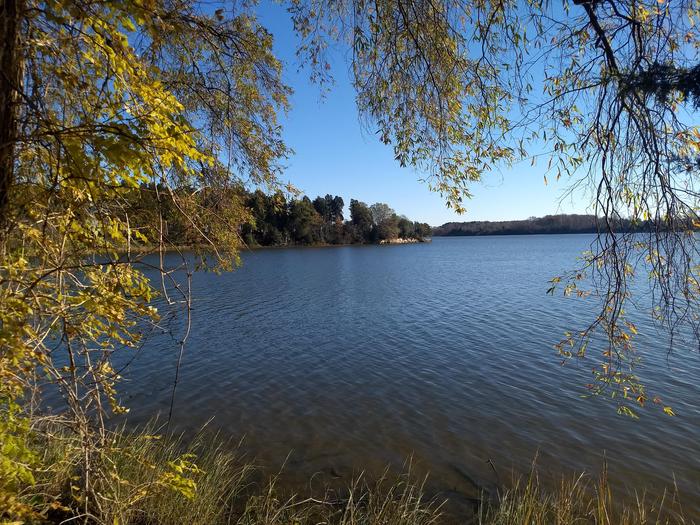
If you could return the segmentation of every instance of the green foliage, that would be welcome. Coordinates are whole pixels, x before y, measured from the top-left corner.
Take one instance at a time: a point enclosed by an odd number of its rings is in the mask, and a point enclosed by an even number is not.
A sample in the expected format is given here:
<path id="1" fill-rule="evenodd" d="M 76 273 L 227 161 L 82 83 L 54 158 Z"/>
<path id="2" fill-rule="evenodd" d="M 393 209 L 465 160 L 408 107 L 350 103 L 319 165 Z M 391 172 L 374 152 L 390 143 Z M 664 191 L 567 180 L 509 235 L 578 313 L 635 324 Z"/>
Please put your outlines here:
<path id="1" fill-rule="evenodd" d="M 390 240 L 398 238 L 400 233 L 399 224 L 399 217 L 395 214 L 392 215 L 384 219 L 376 225 L 375 234 L 376 238 L 381 241 L 384 240 Z M 413 235 L 409 235 L 411 238 Z"/>
<path id="2" fill-rule="evenodd" d="M 395 214 L 394 210 L 384 203 L 375 203 L 370 206 L 370 210 L 374 224 L 378 225 L 387 220 L 391 219 Z"/>
<path id="3" fill-rule="evenodd" d="M 351 198 L 350 207 L 350 211 L 351 221 L 356 230 L 357 234 L 360 238 L 366 238 L 370 235 L 374 225 L 372 214 L 369 208 L 365 203 L 352 199 Z"/>
<path id="4" fill-rule="evenodd" d="M 31 505 L 20 500 L 18 494 L 21 488 L 35 483 L 34 468 L 37 464 L 37 458 L 33 450 L 28 446 L 29 428 L 29 420 L 22 412 L 20 407 L 15 399 L 4 399 L 0 407 L 0 470 L 0 520 L 5 516 L 23 518 L 32 518 L 35 513 Z"/>
<path id="5" fill-rule="evenodd" d="M 253 220 L 241 226 L 242 236 L 249 245 L 273 246 L 296 245 L 371 243 L 399 237 L 422 240 L 431 235 L 431 227 L 424 223 L 412 222 L 405 218 L 401 219 L 385 204 L 377 204 L 372 206 L 381 206 L 388 210 L 386 217 L 376 224 L 369 206 L 352 199 L 350 206 L 351 220 L 343 222 L 343 199 L 338 196 L 327 195 L 310 201 L 307 197 L 287 201 L 282 193 L 268 195 L 259 190 L 251 194 L 241 190 L 244 199 L 250 209 Z M 399 230 L 398 223 L 403 220 L 403 229 Z"/>
<path id="6" fill-rule="evenodd" d="M 290 212 L 289 216 L 290 222 L 290 230 L 294 238 L 299 240 L 303 244 L 314 244 L 320 240 L 319 234 L 322 221 L 322 217 L 317 213 L 309 198 L 305 196 L 301 199 L 292 201 L 290 205 Z"/>

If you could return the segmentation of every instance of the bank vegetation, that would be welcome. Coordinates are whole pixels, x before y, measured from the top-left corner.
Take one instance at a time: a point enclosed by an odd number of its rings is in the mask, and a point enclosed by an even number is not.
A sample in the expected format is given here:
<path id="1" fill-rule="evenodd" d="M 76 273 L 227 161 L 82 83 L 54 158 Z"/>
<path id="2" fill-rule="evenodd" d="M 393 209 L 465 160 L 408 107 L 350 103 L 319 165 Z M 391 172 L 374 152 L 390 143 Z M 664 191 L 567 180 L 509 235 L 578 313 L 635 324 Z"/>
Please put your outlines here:
<path id="1" fill-rule="evenodd" d="M 108 432 L 90 471 L 95 498 L 86 504 L 84 493 L 80 489 L 80 480 L 88 474 L 84 469 L 84 446 L 73 432 L 67 432 L 61 418 L 48 418 L 36 423 L 44 427 L 32 445 L 44 468 L 37 470 L 34 479 L 23 482 L 13 507 L 4 507 L 0 517 L 12 520 L 13 510 L 17 513 L 11 523 L 86 523 L 116 525 L 286 525 L 290 524 L 369 525 L 430 525 L 459 523 L 478 525 L 679 525 L 690 524 L 672 490 L 656 498 L 613 491 L 608 483 L 605 465 L 597 478 L 583 474 L 562 479 L 557 483 L 543 484 L 539 478 L 535 461 L 529 475 L 514 475 L 505 485 L 481 493 L 470 508 L 458 513 L 441 494 L 426 495 L 426 478 L 415 475 L 408 459 L 403 472 L 392 472 L 388 469 L 379 478 L 371 479 L 361 472 L 343 485 L 320 487 L 306 493 L 291 493 L 279 483 L 280 471 L 265 470 L 241 453 L 235 443 L 202 433 L 189 441 L 161 435 L 152 424 L 137 430 L 121 428 Z"/>

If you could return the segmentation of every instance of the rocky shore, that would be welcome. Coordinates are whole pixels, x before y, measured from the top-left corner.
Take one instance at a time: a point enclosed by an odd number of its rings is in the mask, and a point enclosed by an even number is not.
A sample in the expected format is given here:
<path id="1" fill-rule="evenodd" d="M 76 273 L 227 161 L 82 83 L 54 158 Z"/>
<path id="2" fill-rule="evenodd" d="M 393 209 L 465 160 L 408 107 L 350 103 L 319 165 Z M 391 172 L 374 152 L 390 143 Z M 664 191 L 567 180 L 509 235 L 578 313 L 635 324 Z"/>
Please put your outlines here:
<path id="1" fill-rule="evenodd" d="M 431 239 L 427 238 L 428 239 L 421 239 L 410 237 L 412 238 L 402 238 L 388 239 L 382 240 L 378 243 L 382 245 L 391 244 L 407 244 L 427 242 L 431 242 Z"/>

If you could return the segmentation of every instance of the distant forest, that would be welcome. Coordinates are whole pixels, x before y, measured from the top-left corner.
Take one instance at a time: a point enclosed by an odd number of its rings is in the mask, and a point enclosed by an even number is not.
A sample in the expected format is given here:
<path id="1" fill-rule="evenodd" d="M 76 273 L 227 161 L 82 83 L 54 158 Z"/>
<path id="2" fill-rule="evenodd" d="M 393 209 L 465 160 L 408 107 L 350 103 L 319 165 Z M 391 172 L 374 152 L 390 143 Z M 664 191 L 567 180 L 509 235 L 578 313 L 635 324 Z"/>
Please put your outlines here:
<path id="1" fill-rule="evenodd" d="M 596 233 L 607 229 L 601 218 L 592 215 L 562 214 L 560 215 L 549 215 L 539 218 L 532 217 L 524 220 L 502 221 L 488 221 L 454 222 L 447 223 L 433 229 L 433 236 L 463 236 L 496 235 L 554 234 Z M 622 232 L 649 231 L 654 224 L 650 221 L 635 224 L 626 219 L 618 219 L 613 226 L 615 231 Z"/>
<path id="2" fill-rule="evenodd" d="M 167 189 L 150 185 L 143 185 L 130 195 L 130 215 L 139 215 L 140 223 L 156 225 L 162 216 L 164 233 L 168 242 L 177 245 L 197 244 L 202 235 L 206 234 L 185 219 L 174 206 L 194 208 L 201 217 L 210 214 L 227 216 L 242 209 L 246 212 L 243 216 L 231 217 L 231 223 L 236 225 L 238 237 L 249 246 L 272 246 L 379 243 L 402 239 L 421 241 L 432 234 L 429 224 L 416 222 L 398 214 L 386 203 L 367 204 L 354 199 L 350 201 L 348 219 L 344 214 L 345 203 L 342 197 L 328 194 L 311 199 L 306 196 L 288 199 L 283 192 L 269 194 L 259 190 L 249 192 L 242 188 L 216 191 L 176 191 L 173 200 L 159 198 L 159 194 L 168 193 Z M 232 206 L 234 202 L 243 206 Z"/>

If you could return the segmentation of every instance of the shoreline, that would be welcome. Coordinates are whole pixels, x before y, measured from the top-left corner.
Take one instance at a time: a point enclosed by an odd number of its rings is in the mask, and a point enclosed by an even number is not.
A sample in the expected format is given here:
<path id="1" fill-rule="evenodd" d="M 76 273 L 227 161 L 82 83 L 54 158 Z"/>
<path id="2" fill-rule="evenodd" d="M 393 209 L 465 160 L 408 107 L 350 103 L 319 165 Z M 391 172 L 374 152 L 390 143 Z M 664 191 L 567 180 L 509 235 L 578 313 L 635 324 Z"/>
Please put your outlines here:
<path id="1" fill-rule="evenodd" d="M 428 244 L 432 242 L 432 238 L 419 239 L 411 238 L 406 239 L 401 238 L 393 240 L 385 240 L 374 243 L 347 243 L 333 244 L 329 243 L 307 244 L 263 245 L 245 245 L 235 248 L 239 253 L 255 251 L 270 250 L 297 249 L 329 248 L 361 246 L 363 247 L 380 246 L 389 246 L 423 244 Z M 164 254 L 190 252 L 198 250 L 211 251 L 213 248 L 209 245 L 166 245 L 162 250 Z M 131 248 L 130 253 L 140 256 L 149 255 L 157 255 L 161 250 L 156 246 L 149 247 L 143 246 Z M 119 253 L 126 255 L 128 252 L 125 250 Z"/>

